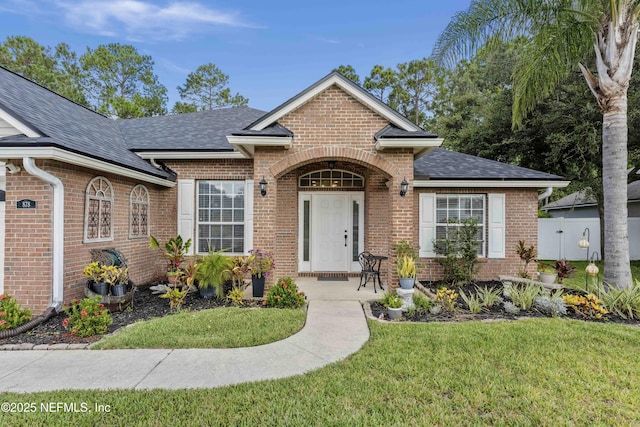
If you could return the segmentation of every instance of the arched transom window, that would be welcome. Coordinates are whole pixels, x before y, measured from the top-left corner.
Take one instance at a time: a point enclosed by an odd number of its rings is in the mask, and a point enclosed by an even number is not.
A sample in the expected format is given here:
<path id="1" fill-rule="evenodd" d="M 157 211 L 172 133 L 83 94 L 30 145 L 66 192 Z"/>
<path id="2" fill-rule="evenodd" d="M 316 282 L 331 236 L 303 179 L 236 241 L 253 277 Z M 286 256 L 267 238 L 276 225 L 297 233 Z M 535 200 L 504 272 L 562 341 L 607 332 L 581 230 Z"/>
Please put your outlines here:
<path id="1" fill-rule="evenodd" d="M 364 185 L 364 178 L 361 176 L 348 171 L 333 169 L 335 170 L 327 169 L 325 170 L 315 171 L 301 176 L 299 180 L 299 187 L 304 188 L 362 188 Z"/>
<path id="2" fill-rule="evenodd" d="M 145 237 L 149 237 L 149 218 L 150 204 L 149 193 L 147 189 L 144 185 L 139 184 L 132 188 L 130 199 L 130 238 Z"/>
<path id="3" fill-rule="evenodd" d="M 113 214 L 114 197 L 113 188 L 110 182 L 105 177 L 96 177 L 90 181 L 86 189 L 85 220 L 85 242 L 106 241 L 113 240 L 113 228 L 112 224 Z"/>

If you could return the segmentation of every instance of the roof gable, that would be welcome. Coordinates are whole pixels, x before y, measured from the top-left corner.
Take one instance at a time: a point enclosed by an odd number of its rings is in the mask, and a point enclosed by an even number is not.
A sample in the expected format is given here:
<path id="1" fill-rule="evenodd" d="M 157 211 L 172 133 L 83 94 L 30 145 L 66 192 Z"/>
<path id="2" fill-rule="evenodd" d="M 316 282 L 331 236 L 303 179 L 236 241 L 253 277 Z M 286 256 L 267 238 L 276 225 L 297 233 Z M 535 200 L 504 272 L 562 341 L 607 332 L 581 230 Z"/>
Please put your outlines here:
<path id="1" fill-rule="evenodd" d="M 297 109 L 333 85 L 337 86 L 356 99 L 361 103 L 394 125 L 401 129 L 412 132 L 421 131 L 421 128 L 382 102 L 367 91 L 356 84 L 338 72 L 334 71 L 307 88 L 246 127 L 247 130 L 259 131 L 271 125 L 288 114 Z"/>

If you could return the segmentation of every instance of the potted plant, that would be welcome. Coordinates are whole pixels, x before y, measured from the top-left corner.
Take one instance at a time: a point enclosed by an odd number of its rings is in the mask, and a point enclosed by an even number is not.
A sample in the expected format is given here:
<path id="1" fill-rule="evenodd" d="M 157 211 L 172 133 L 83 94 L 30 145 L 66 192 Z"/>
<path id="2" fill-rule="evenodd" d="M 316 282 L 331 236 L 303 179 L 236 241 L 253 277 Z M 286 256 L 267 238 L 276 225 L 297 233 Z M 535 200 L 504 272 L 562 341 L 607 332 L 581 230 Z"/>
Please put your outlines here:
<path id="1" fill-rule="evenodd" d="M 270 274 L 274 267 L 273 255 L 269 252 L 258 249 L 253 249 L 249 251 L 250 255 L 247 258 L 247 270 L 251 273 L 252 279 L 253 297 L 263 297 L 266 277 Z"/>
<path id="2" fill-rule="evenodd" d="M 393 293 L 386 293 L 383 299 L 383 305 L 387 306 L 388 314 L 389 318 L 393 320 L 398 318 L 402 316 L 402 300 L 397 294 Z"/>
<path id="3" fill-rule="evenodd" d="M 223 298 L 224 294 L 223 284 L 227 273 L 231 265 L 229 258 L 223 254 L 224 250 L 212 251 L 202 258 L 195 273 L 196 280 L 197 278 L 200 295 L 204 298 L 212 298 L 215 296 L 219 299 Z"/>
<path id="4" fill-rule="evenodd" d="M 105 296 L 109 294 L 110 287 L 108 283 L 104 282 L 102 278 L 103 272 L 103 268 L 98 261 L 94 261 L 85 266 L 83 270 L 83 275 L 88 279 L 90 288 L 95 292 L 101 295 Z"/>
<path id="5" fill-rule="evenodd" d="M 171 238 L 164 244 L 164 251 L 162 255 L 167 261 L 167 278 L 170 284 L 175 285 L 179 283 L 180 276 L 184 275 L 184 271 L 180 268 L 185 260 L 188 251 L 191 245 L 191 238 L 184 242 L 180 235 L 177 236 Z M 160 248 L 160 244 L 154 236 L 150 236 L 150 248 Z"/>
<path id="6" fill-rule="evenodd" d="M 416 268 L 415 259 L 407 255 L 403 255 L 402 257 L 398 259 L 397 266 L 397 273 L 399 277 L 400 285 L 402 289 L 412 289 L 414 286 L 416 275 Z"/>
<path id="7" fill-rule="evenodd" d="M 547 265 L 540 263 L 538 266 L 539 279 L 542 283 L 547 284 L 554 284 L 556 280 L 557 276 L 556 270 L 553 266 Z"/>
<path id="8" fill-rule="evenodd" d="M 129 282 L 128 268 L 123 268 L 113 265 L 109 266 L 103 266 L 102 280 L 106 283 L 108 283 L 111 289 L 111 294 L 114 296 L 122 296 L 126 294 L 127 286 Z"/>

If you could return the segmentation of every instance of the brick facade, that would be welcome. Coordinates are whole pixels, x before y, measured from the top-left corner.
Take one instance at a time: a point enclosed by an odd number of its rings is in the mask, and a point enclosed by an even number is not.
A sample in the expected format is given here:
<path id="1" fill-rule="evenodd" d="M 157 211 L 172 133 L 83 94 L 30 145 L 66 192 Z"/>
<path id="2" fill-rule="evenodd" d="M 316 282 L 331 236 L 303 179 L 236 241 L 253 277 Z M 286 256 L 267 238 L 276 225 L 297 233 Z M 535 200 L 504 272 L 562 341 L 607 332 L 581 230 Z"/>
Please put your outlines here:
<path id="1" fill-rule="evenodd" d="M 479 280 L 495 279 L 498 274 L 513 274 L 519 269 L 519 260 L 513 249 L 519 238 L 537 245 L 537 193 L 535 189 L 517 189 L 497 188 L 475 189 L 446 188 L 436 189 L 413 188 L 413 150 L 405 148 L 376 151 L 374 135 L 390 123 L 335 85 L 280 119 L 279 123 L 294 133 L 292 148 L 255 146 L 254 159 L 171 160 L 163 162 L 182 179 L 207 180 L 254 180 L 254 214 L 253 247 L 275 252 L 276 270 L 270 280 L 283 276 L 298 277 L 298 226 L 299 177 L 309 172 L 326 169 L 328 160 L 338 161 L 336 168 L 364 176 L 364 250 L 392 257 L 392 246 L 399 240 L 406 239 L 418 246 L 419 194 L 423 192 L 448 193 L 506 193 L 506 259 L 483 259 L 478 275 Z M 164 265 L 157 251 L 149 249 L 147 238 L 129 239 L 129 194 L 137 181 L 53 161 L 38 161 L 38 166 L 62 179 L 65 189 L 65 301 L 82 296 L 82 267 L 90 261 L 90 249 L 117 247 L 128 259 L 132 279 L 141 285 L 164 275 Z M 23 172 L 7 176 L 5 291 L 36 312 L 43 310 L 51 300 L 51 238 L 52 190 L 48 184 Z M 113 242 L 83 244 L 86 185 L 95 176 L 105 176 L 112 184 L 115 194 Z M 150 232 L 163 241 L 175 235 L 177 229 L 178 189 L 145 184 L 151 199 Z M 434 280 L 440 277 L 440 266 L 433 260 L 425 260 L 425 267 L 419 273 L 418 279 Z M 384 263 L 383 281 L 393 287 L 397 282 L 394 265 L 391 259 Z M 15 202 L 23 197 L 38 200 L 38 210 L 16 210 Z M 400 184 L 404 178 L 411 184 L 405 197 L 399 196 Z M 261 197 L 258 182 L 264 177 L 268 184 L 266 197 Z M 304 192 L 331 190 L 305 188 Z"/>

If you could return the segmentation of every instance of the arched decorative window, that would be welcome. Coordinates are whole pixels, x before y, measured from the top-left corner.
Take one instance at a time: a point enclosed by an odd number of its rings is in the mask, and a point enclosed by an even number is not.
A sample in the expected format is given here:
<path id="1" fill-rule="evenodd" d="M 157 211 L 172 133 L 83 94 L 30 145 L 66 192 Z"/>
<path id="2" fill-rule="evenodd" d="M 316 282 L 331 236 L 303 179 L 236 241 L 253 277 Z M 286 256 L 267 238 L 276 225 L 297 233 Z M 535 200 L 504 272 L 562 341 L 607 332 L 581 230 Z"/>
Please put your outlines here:
<path id="1" fill-rule="evenodd" d="M 114 197 L 113 188 L 110 182 L 105 177 L 96 177 L 90 181 L 86 189 L 85 218 L 85 242 L 109 241 L 113 239 L 113 228 L 112 224 L 113 214 Z"/>
<path id="2" fill-rule="evenodd" d="M 144 185 L 140 184 L 133 187 L 130 196 L 130 230 L 129 234 L 130 238 L 149 237 L 149 222 L 150 202 L 149 193 L 147 189 Z"/>
<path id="3" fill-rule="evenodd" d="M 301 176 L 299 180 L 299 188 L 362 188 L 364 185 L 364 178 L 361 176 L 348 171 L 333 169 L 325 169 L 327 170 L 314 171 Z"/>

